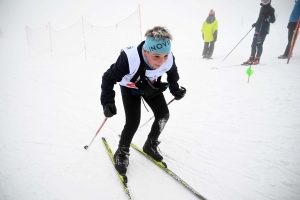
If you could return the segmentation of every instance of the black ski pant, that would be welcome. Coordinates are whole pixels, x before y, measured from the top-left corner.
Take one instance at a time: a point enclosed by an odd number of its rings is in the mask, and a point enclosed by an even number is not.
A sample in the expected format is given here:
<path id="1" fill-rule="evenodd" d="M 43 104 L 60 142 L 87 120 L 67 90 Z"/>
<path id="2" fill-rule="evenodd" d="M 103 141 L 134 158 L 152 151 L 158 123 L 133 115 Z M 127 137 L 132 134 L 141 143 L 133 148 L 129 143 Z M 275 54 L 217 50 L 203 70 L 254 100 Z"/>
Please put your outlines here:
<path id="1" fill-rule="evenodd" d="M 296 30 L 297 22 L 289 22 L 287 27 L 289 31 L 288 32 L 288 43 L 285 51 L 283 55 L 286 56 L 288 56 L 290 51 L 291 44 L 294 32 L 295 28 Z"/>
<path id="2" fill-rule="evenodd" d="M 204 47 L 203 51 L 202 56 L 206 56 L 211 57 L 213 53 L 214 49 L 214 46 L 215 42 L 213 41 L 211 42 L 204 42 Z"/>
<path id="3" fill-rule="evenodd" d="M 137 95 L 122 95 L 122 98 L 125 112 L 126 122 L 120 137 L 119 146 L 124 146 L 129 147 L 134 135 L 139 127 L 141 115 L 141 96 Z M 169 110 L 163 94 L 163 92 L 155 97 L 149 100 L 145 100 L 153 112 L 155 119 L 153 123 L 149 135 L 148 133 L 148 138 L 152 138 L 155 140 L 157 140 L 169 118 Z"/>
<path id="4" fill-rule="evenodd" d="M 253 41 L 251 47 L 252 48 L 251 51 L 251 56 L 255 57 L 259 57 L 260 58 L 262 54 L 263 50 L 263 44 L 265 40 L 266 36 L 266 34 L 265 33 L 261 33 L 259 34 L 254 34 Z"/>
<path id="5" fill-rule="evenodd" d="M 293 35 L 294 33 L 294 29 L 289 29 L 288 34 L 288 43 L 286 47 L 286 49 L 283 55 L 286 56 L 288 56 L 290 51 L 291 44 Z"/>

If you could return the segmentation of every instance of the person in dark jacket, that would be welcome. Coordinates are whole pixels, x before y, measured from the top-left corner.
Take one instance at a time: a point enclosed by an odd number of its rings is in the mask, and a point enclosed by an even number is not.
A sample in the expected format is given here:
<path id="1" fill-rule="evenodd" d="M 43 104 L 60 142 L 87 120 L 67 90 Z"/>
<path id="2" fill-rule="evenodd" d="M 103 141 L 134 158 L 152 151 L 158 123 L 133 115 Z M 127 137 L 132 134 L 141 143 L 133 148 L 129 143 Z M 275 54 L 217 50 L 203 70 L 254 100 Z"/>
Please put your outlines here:
<path id="1" fill-rule="evenodd" d="M 285 50 L 284 54 L 279 56 L 278 58 L 281 59 L 287 59 L 289 55 L 290 51 L 291 44 L 294 32 L 298 21 L 300 17 L 300 1 L 295 1 L 295 3 L 294 7 L 290 16 L 289 22 L 287 26 L 288 30 L 288 43 Z"/>
<path id="2" fill-rule="evenodd" d="M 123 48 L 116 62 L 103 74 L 101 88 L 102 90 L 100 99 L 104 109 L 104 116 L 111 117 L 117 113 L 117 109 L 115 105 L 115 93 L 113 89 L 115 84 L 119 82 L 121 91 L 123 104 L 125 112 L 126 121 L 120 137 L 118 148 L 114 155 L 115 168 L 121 175 L 125 175 L 129 162 L 129 150 L 132 139 L 139 126 L 141 115 L 141 99 L 143 98 L 152 110 L 155 117 L 154 121 L 147 139 L 143 147 L 143 151 L 160 163 L 163 159 L 157 149 L 160 142 L 158 139 L 168 120 L 170 115 L 166 101 L 162 92 L 168 87 L 175 100 L 179 100 L 184 97 L 186 93 L 186 89 L 178 85 L 179 76 L 174 56 L 171 51 L 171 44 L 172 36 L 167 28 L 159 26 L 157 26 L 152 29 L 148 30 L 145 35 L 146 39 L 141 43 L 138 46 Z M 166 73 L 168 83 L 161 83 L 159 77 Z"/>
<path id="3" fill-rule="evenodd" d="M 259 64 L 260 60 L 263 50 L 263 44 L 265 40 L 267 34 L 269 34 L 270 27 L 270 23 L 274 23 L 275 21 L 275 10 L 271 5 L 271 0 L 262 0 L 260 6 L 261 4 L 261 7 L 257 21 L 251 26 L 256 29 L 255 30 L 255 31 L 252 44 L 251 47 L 251 53 L 250 58 L 244 63 L 246 64 L 250 64 L 254 65 Z"/>

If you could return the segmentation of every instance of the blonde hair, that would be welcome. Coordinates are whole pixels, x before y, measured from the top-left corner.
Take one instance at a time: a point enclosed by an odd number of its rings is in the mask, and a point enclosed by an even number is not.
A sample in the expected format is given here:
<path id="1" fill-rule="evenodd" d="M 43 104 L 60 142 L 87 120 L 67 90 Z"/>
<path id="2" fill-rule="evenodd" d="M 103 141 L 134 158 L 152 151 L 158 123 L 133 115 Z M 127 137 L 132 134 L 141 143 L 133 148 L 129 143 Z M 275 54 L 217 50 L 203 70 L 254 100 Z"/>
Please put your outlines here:
<path id="1" fill-rule="evenodd" d="M 147 30 L 146 34 L 145 32 L 145 37 L 152 37 L 156 40 L 162 39 L 164 40 L 168 39 L 171 40 L 173 39 L 172 35 L 171 35 L 169 30 L 165 27 L 159 26 L 155 26 L 154 28 Z"/>

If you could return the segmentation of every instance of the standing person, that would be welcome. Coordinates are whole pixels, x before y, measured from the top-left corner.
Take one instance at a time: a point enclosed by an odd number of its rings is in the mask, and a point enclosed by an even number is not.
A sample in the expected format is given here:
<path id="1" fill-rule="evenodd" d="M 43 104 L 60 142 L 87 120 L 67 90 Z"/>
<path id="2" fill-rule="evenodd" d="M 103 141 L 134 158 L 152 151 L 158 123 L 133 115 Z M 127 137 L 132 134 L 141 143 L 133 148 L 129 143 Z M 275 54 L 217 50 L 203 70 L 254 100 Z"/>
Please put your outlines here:
<path id="1" fill-rule="evenodd" d="M 101 103 L 104 109 L 104 116 L 111 117 L 117 113 L 115 102 L 115 92 L 113 89 L 115 83 L 119 81 L 126 120 L 125 125 L 122 131 L 118 147 L 114 155 L 115 168 L 121 175 L 125 175 L 129 162 L 129 147 L 134 135 L 138 128 L 141 116 L 141 98 L 144 98 L 145 101 L 153 111 L 155 118 L 147 139 L 143 147 L 143 151 L 157 161 L 161 162 L 163 158 L 157 150 L 159 143 L 158 139 L 169 118 L 169 110 L 164 96 L 162 92 L 168 87 L 175 100 L 179 100 L 185 96 L 186 90 L 183 86 L 180 88 L 178 82 L 179 76 L 175 62 L 175 58 L 171 52 L 171 44 L 172 36 L 167 28 L 159 26 L 157 26 L 152 29 L 148 30 L 145 35 L 145 40 L 137 46 L 131 47 L 123 48 L 117 60 L 104 74 L 102 78 L 102 82 Z M 166 73 L 168 83 L 160 83 L 160 77 Z"/>
<path id="2" fill-rule="evenodd" d="M 203 58 L 211 58 L 212 55 L 214 50 L 214 45 L 217 40 L 218 28 L 218 22 L 215 17 L 215 11 L 211 9 L 207 18 L 204 22 L 202 28 L 202 35 L 204 42 L 204 47 L 203 52 L 202 54 Z"/>
<path id="3" fill-rule="evenodd" d="M 300 1 L 298 0 L 299 1 L 295 1 L 295 3 L 294 7 L 290 16 L 289 22 L 287 26 L 288 30 L 288 43 L 285 50 L 284 54 L 279 56 L 278 58 L 281 59 L 287 59 L 289 55 L 291 44 L 294 32 L 298 21 L 300 17 Z"/>
<path id="4" fill-rule="evenodd" d="M 261 7 L 257 21 L 251 26 L 256 29 L 255 30 L 253 41 L 251 47 L 251 53 L 250 57 L 247 61 L 242 64 L 244 64 L 248 65 L 249 64 L 255 65 L 259 64 L 260 60 L 263 50 L 263 44 L 267 35 L 268 34 L 269 34 L 270 27 L 270 23 L 274 23 L 275 21 L 275 17 L 274 12 L 275 14 L 275 10 L 271 5 L 271 0 L 261 0 Z"/>

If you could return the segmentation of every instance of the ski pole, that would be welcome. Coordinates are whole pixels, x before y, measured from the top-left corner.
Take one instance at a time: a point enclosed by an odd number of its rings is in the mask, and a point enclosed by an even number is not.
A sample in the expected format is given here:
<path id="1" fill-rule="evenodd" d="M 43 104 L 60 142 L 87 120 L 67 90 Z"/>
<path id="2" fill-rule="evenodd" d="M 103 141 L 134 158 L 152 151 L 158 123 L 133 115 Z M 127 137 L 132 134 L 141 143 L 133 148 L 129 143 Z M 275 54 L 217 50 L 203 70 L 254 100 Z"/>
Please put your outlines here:
<path id="1" fill-rule="evenodd" d="M 106 117 L 97 131 L 95 135 L 89 145 L 84 146 L 84 149 L 88 150 L 89 147 L 93 142 L 96 137 L 100 131 L 101 129 L 104 125 L 108 118 Z"/>
<path id="2" fill-rule="evenodd" d="M 230 52 L 222 61 L 223 62 L 229 55 L 239 44 L 249 33 L 253 28 L 253 26 L 250 30 L 241 40 Z"/>
<path id="3" fill-rule="evenodd" d="M 153 116 L 141 126 L 138 128 L 141 128 L 155 117 Z M 167 105 L 171 104 L 175 99 L 174 97 Z"/>

